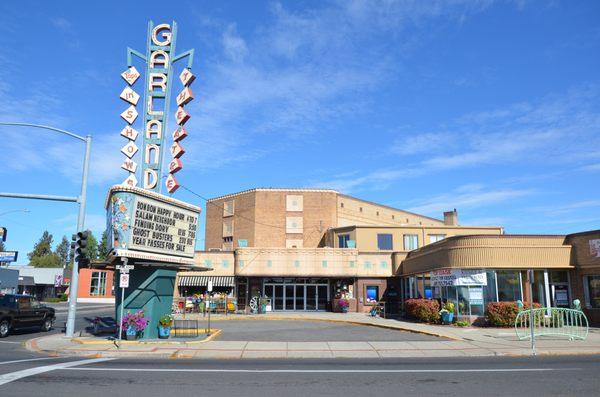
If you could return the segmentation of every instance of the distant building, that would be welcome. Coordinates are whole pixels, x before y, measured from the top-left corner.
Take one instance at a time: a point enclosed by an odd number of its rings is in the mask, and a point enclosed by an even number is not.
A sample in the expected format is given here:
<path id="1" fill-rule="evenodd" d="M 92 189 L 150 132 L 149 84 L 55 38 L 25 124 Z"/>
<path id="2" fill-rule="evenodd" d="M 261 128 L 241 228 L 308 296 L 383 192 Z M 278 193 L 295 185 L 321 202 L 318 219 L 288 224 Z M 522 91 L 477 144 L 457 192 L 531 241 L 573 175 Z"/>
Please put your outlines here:
<path id="1" fill-rule="evenodd" d="M 57 297 L 60 294 L 65 293 L 67 286 L 64 273 L 65 269 L 61 268 L 37 268 L 32 266 L 14 265 L 10 265 L 7 269 L 17 270 L 19 275 L 19 293 L 24 293 L 32 295 L 40 300 Z M 33 285 L 29 285 L 31 282 L 31 278 L 33 278 Z"/>
<path id="2" fill-rule="evenodd" d="M 5 268 L 0 268 L 0 294 L 7 294 L 16 293 L 18 289 L 19 271 Z"/>

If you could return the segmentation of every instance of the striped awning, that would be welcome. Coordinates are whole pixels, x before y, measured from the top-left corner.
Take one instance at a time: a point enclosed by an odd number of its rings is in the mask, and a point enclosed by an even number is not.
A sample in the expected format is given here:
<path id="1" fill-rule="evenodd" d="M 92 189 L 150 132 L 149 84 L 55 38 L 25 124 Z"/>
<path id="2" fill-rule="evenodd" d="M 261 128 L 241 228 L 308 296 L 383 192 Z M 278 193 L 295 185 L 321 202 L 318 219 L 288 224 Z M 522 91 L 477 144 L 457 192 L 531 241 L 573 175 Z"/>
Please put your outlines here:
<path id="1" fill-rule="evenodd" d="M 180 276 L 178 284 L 180 286 L 207 286 L 209 281 L 212 281 L 213 287 L 234 287 L 235 285 L 234 276 Z"/>

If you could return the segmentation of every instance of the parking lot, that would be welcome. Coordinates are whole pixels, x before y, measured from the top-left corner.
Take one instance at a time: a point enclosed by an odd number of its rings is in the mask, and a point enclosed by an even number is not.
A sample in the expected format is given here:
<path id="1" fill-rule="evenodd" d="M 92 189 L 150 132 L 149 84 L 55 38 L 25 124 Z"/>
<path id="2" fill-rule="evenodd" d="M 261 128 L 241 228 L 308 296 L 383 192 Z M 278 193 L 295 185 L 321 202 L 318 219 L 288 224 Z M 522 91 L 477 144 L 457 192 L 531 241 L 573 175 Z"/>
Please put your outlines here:
<path id="1" fill-rule="evenodd" d="M 416 333 L 355 324 L 323 321 L 291 320 L 239 320 L 223 320 L 211 321 L 211 327 L 221 329 L 222 333 L 218 336 L 217 340 L 228 341 L 277 341 L 300 342 L 335 341 L 438 341 L 444 339 L 434 336 Z M 199 327 L 207 327 L 207 321 L 203 319 L 199 321 Z"/>

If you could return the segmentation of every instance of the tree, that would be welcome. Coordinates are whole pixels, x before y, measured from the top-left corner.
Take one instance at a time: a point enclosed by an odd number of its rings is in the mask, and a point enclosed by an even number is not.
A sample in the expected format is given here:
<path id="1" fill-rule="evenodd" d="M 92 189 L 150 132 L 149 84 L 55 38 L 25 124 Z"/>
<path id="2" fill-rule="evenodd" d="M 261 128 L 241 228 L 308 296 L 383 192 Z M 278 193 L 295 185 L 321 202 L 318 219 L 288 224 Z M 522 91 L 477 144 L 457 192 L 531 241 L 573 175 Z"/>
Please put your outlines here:
<path id="1" fill-rule="evenodd" d="M 0 240 L 0 251 L 4 251 L 6 250 L 4 242 Z"/>
<path id="2" fill-rule="evenodd" d="M 91 261 L 92 260 L 96 260 L 98 257 L 98 243 L 92 232 L 88 230 L 87 249 L 87 254 L 85 258 Z"/>
<path id="3" fill-rule="evenodd" d="M 48 231 L 44 231 L 42 236 L 39 241 L 35 244 L 32 252 L 28 253 L 28 257 L 31 262 L 35 257 L 41 257 L 53 254 L 52 253 L 52 247 L 53 237 Z"/>
<path id="4" fill-rule="evenodd" d="M 107 258 L 109 251 L 108 236 L 108 232 L 105 230 L 102 234 L 101 241 L 98 250 L 98 259 L 104 260 Z"/>
<path id="5" fill-rule="evenodd" d="M 51 253 L 52 254 L 37 257 L 33 257 L 30 261 L 30 265 L 37 268 L 59 268 L 63 266 L 61 260 L 57 254 Z"/>
<path id="6" fill-rule="evenodd" d="M 70 247 L 70 242 L 67 238 L 66 236 L 63 236 L 61 241 L 59 245 L 57 247 L 55 251 L 55 253 L 58 257 L 60 261 L 60 263 L 62 267 L 66 267 L 69 263 Z"/>

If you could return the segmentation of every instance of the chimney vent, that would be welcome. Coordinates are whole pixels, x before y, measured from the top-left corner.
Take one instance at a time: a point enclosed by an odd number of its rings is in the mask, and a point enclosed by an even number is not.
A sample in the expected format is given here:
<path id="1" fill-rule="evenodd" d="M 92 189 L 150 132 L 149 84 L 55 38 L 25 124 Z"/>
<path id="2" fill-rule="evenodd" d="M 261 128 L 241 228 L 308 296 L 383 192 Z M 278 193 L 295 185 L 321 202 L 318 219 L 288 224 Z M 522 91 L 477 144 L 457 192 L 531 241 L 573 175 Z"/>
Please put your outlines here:
<path id="1" fill-rule="evenodd" d="M 458 214 L 456 209 L 452 210 L 454 211 L 450 211 L 444 212 L 444 225 L 451 226 L 458 226 Z"/>

